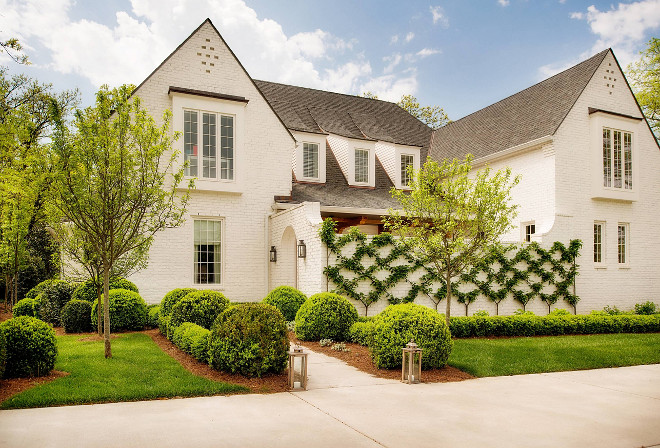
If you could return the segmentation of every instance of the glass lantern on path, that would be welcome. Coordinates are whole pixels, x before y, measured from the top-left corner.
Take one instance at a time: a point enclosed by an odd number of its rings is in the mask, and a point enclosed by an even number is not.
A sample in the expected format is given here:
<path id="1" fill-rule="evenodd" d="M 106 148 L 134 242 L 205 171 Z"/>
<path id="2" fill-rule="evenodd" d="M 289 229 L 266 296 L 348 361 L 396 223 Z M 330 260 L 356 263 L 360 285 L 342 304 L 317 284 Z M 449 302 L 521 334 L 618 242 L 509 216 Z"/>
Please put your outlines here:
<path id="1" fill-rule="evenodd" d="M 403 348 L 402 371 L 402 382 L 410 384 L 413 384 L 421 382 L 421 369 L 422 349 L 418 347 L 416 343 L 412 340 Z"/>

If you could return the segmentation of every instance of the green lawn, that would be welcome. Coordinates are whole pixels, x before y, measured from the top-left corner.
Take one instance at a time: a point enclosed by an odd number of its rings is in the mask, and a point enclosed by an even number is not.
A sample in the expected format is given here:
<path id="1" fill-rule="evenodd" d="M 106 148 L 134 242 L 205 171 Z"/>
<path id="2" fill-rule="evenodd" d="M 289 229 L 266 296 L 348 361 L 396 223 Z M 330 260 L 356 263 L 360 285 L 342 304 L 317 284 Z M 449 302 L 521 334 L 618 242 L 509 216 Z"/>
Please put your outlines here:
<path id="1" fill-rule="evenodd" d="M 247 392 L 249 389 L 236 385 L 213 381 L 193 375 L 160 349 L 147 334 L 129 333 L 112 340 L 112 359 L 105 359 L 103 341 L 80 341 L 81 335 L 57 336 L 58 354 L 55 369 L 71 373 L 70 375 L 30 389 L 12 397 L 3 402 L 0 407 L 4 409 L 38 407 L 92 403 L 146 400 L 168 397 L 185 397 Z"/>
<path id="2" fill-rule="evenodd" d="M 646 334 L 618 334 L 580 335 L 545 337 L 530 337 L 491 339 L 478 338 L 472 339 L 455 339 L 453 349 L 448 364 L 478 377 L 497 376 L 588 369 L 660 363 L 660 333 L 648 333 Z"/>

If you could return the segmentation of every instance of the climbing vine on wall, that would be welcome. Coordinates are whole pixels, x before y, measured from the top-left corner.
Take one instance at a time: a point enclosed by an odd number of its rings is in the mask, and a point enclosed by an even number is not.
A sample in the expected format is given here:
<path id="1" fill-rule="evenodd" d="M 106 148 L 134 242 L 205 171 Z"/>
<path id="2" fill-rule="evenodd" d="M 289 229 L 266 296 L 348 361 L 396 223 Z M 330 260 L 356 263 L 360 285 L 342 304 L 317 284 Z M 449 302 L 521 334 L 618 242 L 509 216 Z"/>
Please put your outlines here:
<path id="1" fill-rule="evenodd" d="M 324 222 L 320 231 L 321 239 L 334 259 L 324 270 L 326 277 L 335 287 L 336 291 L 362 303 L 366 314 L 370 305 L 384 298 L 391 304 L 412 302 L 422 293 L 437 306 L 446 294 L 446 284 L 432 269 L 416 261 L 390 233 L 383 233 L 370 238 L 354 227 L 345 235 L 336 235 L 334 221 L 328 217 Z M 556 241 L 548 250 L 534 242 L 512 250 L 495 249 L 478 264 L 462 275 L 452 288 L 452 295 L 466 307 L 466 315 L 470 304 L 482 296 L 494 302 L 497 310 L 504 299 L 511 297 L 520 303 L 524 309 L 531 300 L 537 298 L 545 302 L 548 308 L 562 298 L 575 308 L 579 298 L 574 292 L 573 288 L 578 269 L 576 262 L 582 244 L 580 240 L 571 240 L 568 246 Z M 407 294 L 400 297 L 393 294 L 394 287 L 405 282 L 409 288 Z M 352 243 L 355 251 L 350 252 L 346 246 Z"/>

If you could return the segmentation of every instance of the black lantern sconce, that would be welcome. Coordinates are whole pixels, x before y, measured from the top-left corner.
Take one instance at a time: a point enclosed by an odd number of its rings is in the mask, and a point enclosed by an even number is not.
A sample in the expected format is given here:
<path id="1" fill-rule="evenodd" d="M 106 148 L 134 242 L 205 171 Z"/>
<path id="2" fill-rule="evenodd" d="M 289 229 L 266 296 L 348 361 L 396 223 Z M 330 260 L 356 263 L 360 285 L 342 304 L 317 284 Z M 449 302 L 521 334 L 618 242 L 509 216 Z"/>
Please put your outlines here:
<path id="1" fill-rule="evenodd" d="M 298 252 L 298 258 L 306 258 L 306 246 L 303 240 L 299 240 L 299 242 L 297 246 Z"/>
<path id="2" fill-rule="evenodd" d="M 271 248 L 269 252 L 269 258 L 270 262 L 276 262 L 277 260 L 277 252 L 275 246 L 271 246 Z"/>

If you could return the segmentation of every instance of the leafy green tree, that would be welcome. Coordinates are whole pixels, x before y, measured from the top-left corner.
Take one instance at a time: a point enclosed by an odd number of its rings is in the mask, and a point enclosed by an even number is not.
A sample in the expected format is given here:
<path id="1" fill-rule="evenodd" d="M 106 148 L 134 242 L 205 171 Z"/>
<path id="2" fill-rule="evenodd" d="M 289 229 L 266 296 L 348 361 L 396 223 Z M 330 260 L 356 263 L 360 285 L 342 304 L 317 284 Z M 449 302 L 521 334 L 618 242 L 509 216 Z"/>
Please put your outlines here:
<path id="1" fill-rule="evenodd" d="M 404 95 L 398 103 L 396 104 L 430 127 L 436 129 L 451 122 L 444 109 L 439 106 L 421 106 L 416 97 L 409 95 Z"/>
<path id="2" fill-rule="evenodd" d="M 511 190 L 519 181 L 519 177 L 512 177 L 511 169 L 500 170 L 491 175 L 490 168 L 485 168 L 472 173 L 472 156 L 468 155 L 464 161 L 444 161 L 440 164 L 430 158 L 419 171 L 412 170 L 411 192 L 394 189 L 390 192 L 399 202 L 401 210 L 390 210 L 386 220 L 386 227 L 400 237 L 410 254 L 426 266 L 430 266 L 446 284 L 446 320 L 449 325 L 452 291 L 452 281 L 474 265 L 499 243 L 499 238 L 512 227 L 512 221 L 516 214 L 517 205 L 511 205 Z"/>
<path id="3" fill-rule="evenodd" d="M 648 43 L 647 48 L 642 51 L 640 60 L 634 63 L 629 64 L 627 68 L 627 76 L 635 93 L 635 95 L 657 139 L 660 138 L 660 39 L 656 38 L 652 38 Z"/>
<path id="4" fill-rule="evenodd" d="M 138 97 L 130 97 L 134 87 L 126 85 L 112 90 L 104 85 L 97 94 L 95 106 L 76 111 L 71 131 L 59 120 L 53 143 L 56 171 L 55 193 L 54 205 L 62 217 L 57 221 L 76 229 L 74 234 L 84 236 L 87 249 L 97 256 L 102 267 L 103 293 L 105 357 L 111 358 L 109 306 L 109 277 L 116 264 L 130 254 L 146 257 L 155 233 L 167 227 L 181 225 L 190 190 L 180 191 L 179 186 L 183 179 L 183 167 L 175 168 L 174 163 L 178 155 L 171 147 L 173 138 L 169 130 L 171 113 L 167 110 L 160 125 L 144 110 Z M 60 231 L 60 235 L 66 238 L 68 232 Z M 56 109 L 53 115 L 60 117 Z"/>
<path id="5" fill-rule="evenodd" d="M 11 38 L 5 41 L 0 41 L 0 53 L 4 52 L 8 54 L 11 59 L 17 63 L 26 65 L 30 64 L 27 55 L 22 53 L 22 46 L 19 41 L 15 38 Z"/>

